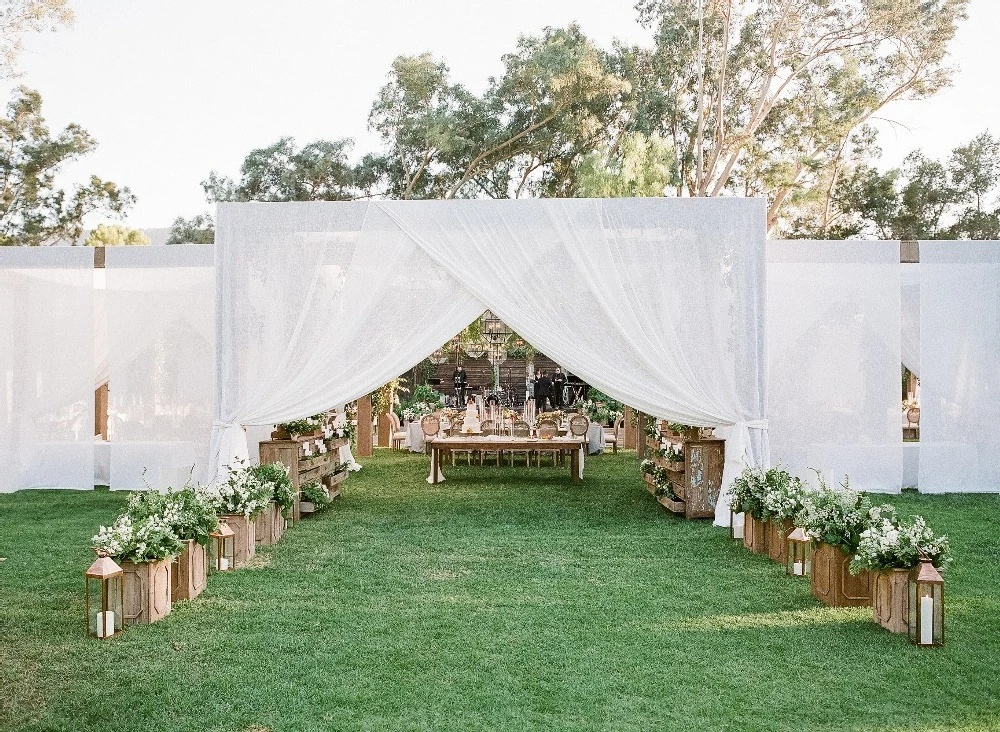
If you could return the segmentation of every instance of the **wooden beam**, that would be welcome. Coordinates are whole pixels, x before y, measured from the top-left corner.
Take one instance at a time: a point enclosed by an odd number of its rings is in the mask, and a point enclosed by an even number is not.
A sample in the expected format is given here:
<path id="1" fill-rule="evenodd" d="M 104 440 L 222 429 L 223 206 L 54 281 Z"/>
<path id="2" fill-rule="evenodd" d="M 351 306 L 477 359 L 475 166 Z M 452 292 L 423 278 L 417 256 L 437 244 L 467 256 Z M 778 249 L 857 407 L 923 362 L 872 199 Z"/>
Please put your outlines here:
<path id="1" fill-rule="evenodd" d="M 919 263 L 919 241 L 908 240 L 906 241 L 900 241 L 900 263 Z"/>
<path id="2" fill-rule="evenodd" d="M 357 441 L 357 453 L 358 457 L 371 457 L 373 453 L 372 412 L 372 405 L 371 396 L 369 395 L 358 399 L 357 404 L 357 429 L 356 433 Z"/>
<path id="3" fill-rule="evenodd" d="M 101 435 L 102 439 L 108 441 L 108 414 L 109 392 L 108 384 L 106 383 L 95 390 L 95 435 Z"/>
<path id="4" fill-rule="evenodd" d="M 646 454 L 646 435 L 645 433 L 646 417 L 642 412 L 638 412 L 638 434 L 636 438 L 636 448 L 637 456 L 640 460 L 645 458 Z"/>
<path id="5" fill-rule="evenodd" d="M 104 246 L 94 247 L 94 269 L 101 269 L 105 268 L 106 256 L 106 250 Z"/>
<path id="6" fill-rule="evenodd" d="M 637 434 L 642 434 L 641 429 L 638 423 L 638 413 L 629 406 L 625 406 L 624 411 L 624 426 L 623 449 L 637 449 L 638 445 L 637 438 Z"/>

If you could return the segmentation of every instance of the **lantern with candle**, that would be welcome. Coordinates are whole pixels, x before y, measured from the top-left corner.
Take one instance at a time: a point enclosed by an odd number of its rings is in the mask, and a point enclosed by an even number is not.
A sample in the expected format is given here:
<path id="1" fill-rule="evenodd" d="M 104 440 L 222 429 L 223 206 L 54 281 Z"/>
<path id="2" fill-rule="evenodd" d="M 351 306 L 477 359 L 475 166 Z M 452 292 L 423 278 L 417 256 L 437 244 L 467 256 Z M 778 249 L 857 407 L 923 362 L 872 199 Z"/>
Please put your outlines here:
<path id="1" fill-rule="evenodd" d="M 944 641 L 944 620 L 943 579 L 928 556 L 922 556 L 919 565 L 911 571 L 908 586 L 908 630 L 909 640 L 918 646 L 929 647 L 942 646 Z"/>
<path id="2" fill-rule="evenodd" d="M 742 540 L 744 536 L 745 518 L 745 514 L 742 512 L 737 512 L 731 508 L 730 513 L 730 538 L 736 540 Z"/>
<path id="3" fill-rule="evenodd" d="M 210 534 L 213 549 L 212 566 L 215 571 L 235 571 L 235 533 L 225 521 L 220 521 L 217 529 Z"/>
<path id="4" fill-rule="evenodd" d="M 787 550 L 786 573 L 790 576 L 809 576 L 811 572 L 812 552 L 811 540 L 803 527 L 797 527 L 787 536 Z"/>
<path id="5" fill-rule="evenodd" d="M 98 638 L 108 638 L 119 634 L 122 629 L 124 597 L 123 580 L 123 570 L 103 550 L 96 550 L 98 557 L 85 574 L 85 600 L 88 636 Z"/>

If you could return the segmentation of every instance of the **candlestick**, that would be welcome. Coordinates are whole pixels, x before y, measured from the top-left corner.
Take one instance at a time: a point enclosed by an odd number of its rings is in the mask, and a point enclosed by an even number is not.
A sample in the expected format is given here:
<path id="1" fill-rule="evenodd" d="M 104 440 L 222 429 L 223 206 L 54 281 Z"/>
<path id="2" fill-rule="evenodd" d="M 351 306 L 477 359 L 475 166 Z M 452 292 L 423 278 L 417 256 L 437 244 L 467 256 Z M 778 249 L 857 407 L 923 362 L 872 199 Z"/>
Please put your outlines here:
<path id="1" fill-rule="evenodd" d="M 793 574 L 796 576 L 803 576 L 803 567 L 802 562 L 793 562 Z"/>
<path id="2" fill-rule="evenodd" d="M 921 619 L 920 636 L 920 643 L 923 645 L 929 645 L 933 644 L 933 614 L 934 610 L 933 603 L 933 598 L 930 596 L 922 596 L 920 602 Z"/>
<path id="3" fill-rule="evenodd" d="M 229 567 L 229 561 L 227 557 L 219 558 L 218 567 L 219 571 L 228 571 Z"/>
<path id="4" fill-rule="evenodd" d="M 735 539 L 740 539 L 744 538 L 745 526 L 745 516 L 742 512 L 734 516 L 733 521 L 733 535 Z"/>

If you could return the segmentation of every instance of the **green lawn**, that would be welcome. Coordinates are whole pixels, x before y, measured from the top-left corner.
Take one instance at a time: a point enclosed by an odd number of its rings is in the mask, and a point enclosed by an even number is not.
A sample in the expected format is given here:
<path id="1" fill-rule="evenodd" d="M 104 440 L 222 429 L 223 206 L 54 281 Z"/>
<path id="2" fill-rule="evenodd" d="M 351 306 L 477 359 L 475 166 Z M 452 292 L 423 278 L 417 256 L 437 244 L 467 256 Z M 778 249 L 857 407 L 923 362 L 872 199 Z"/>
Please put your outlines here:
<path id="1" fill-rule="evenodd" d="M 903 495 L 891 499 L 906 512 L 919 512 L 951 537 L 956 560 L 946 579 L 947 645 L 939 650 L 919 649 L 873 624 L 870 610 L 828 610 L 810 596 L 807 581 L 786 578 L 782 567 L 747 552 L 708 522 L 687 522 L 664 512 L 644 489 L 634 455 L 589 459 L 585 483 L 572 487 L 564 471 L 451 468 L 443 486 L 426 485 L 427 458 L 381 452 L 346 482 L 344 496 L 328 511 L 299 523 L 251 569 L 211 578 L 208 591 L 194 601 L 177 604 L 168 619 L 105 642 L 83 638 L 83 572 L 92 558 L 87 540 L 124 502 L 121 494 L 27 491 L 0 499 L 0 728 L 41 730 L 662 730 L 986 730 L 1000 727 L 1000 497 Z"/>

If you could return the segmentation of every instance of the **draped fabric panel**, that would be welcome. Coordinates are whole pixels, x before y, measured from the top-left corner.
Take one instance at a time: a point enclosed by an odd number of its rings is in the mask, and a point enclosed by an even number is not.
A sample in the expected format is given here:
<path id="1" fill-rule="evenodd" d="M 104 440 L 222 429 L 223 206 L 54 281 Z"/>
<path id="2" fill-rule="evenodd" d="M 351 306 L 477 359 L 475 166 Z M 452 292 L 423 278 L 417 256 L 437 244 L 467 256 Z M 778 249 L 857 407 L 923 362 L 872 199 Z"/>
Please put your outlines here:
<path id="1" fill-rule="evenodd" d="M 902 450 L 900 418 L 900 268 L 898 242 L 793 240 L 768 242 L 767 303 L 769 398 L 769 418 L 772 459 L 800 477 L 814 478 L 810 469 L 821 470 L 832 484 L 847 475 L 857 489 L 882 492 L 899 492 L 902 480 Z"/>
<path id="2" fill-rule="evenodd" d="M 274 423 L 311 414 L 364 395 L 420 360 L 489 307 L 529 341 L 602 390 L 646 412 L 692 424 L 733 426 L 726 466 L 732 474 L 745 462 L 766 462 L 764 347 L 764 202 L 751 199 L 552 200 L 265 204 L 220 204 L 217 233 L 218 329 L 218 399 L 213 450 L 220 466 L 247 453 L 244 425 Z M 757 431 L 756 451 L 751 450 L 750 429 Z"/>
<path id="3" fill-rule="evenodd" d="M 921 492 L 1000 492 L 1000 316 L 1000 241 L 952 242 L 920 241 L 921 418 L 919 485 Z"/>
<path id="4" fill-rule="evenodd" d="M 106 290 L 109 342 L 110 479 L 112 489 L 138 489 L 148 484 L 160 490 L 183 484 L 195 468 L 197 475 L 207 474 L 211 438 L 215 340 L 214 306 L 215 300 L 214 248 L 209 246 L 175 246 L 167 247 L 109 247 L 106 251 Z"/>
<path id="5" fill-rule="evenodd" d="M 915 375 L 920 376 L 920 264 L 914 263 L 905 263 L 900 265 L 901 271 L 901 356 L 902 364 Z"/>
<path id="6" fill-rule="evenodd" d="M 56 248 L 0 247 L 0 366 L 0 493 L 27 488 L 93 488 L 94 473 L 94 342 L 93 248 Z"/>

